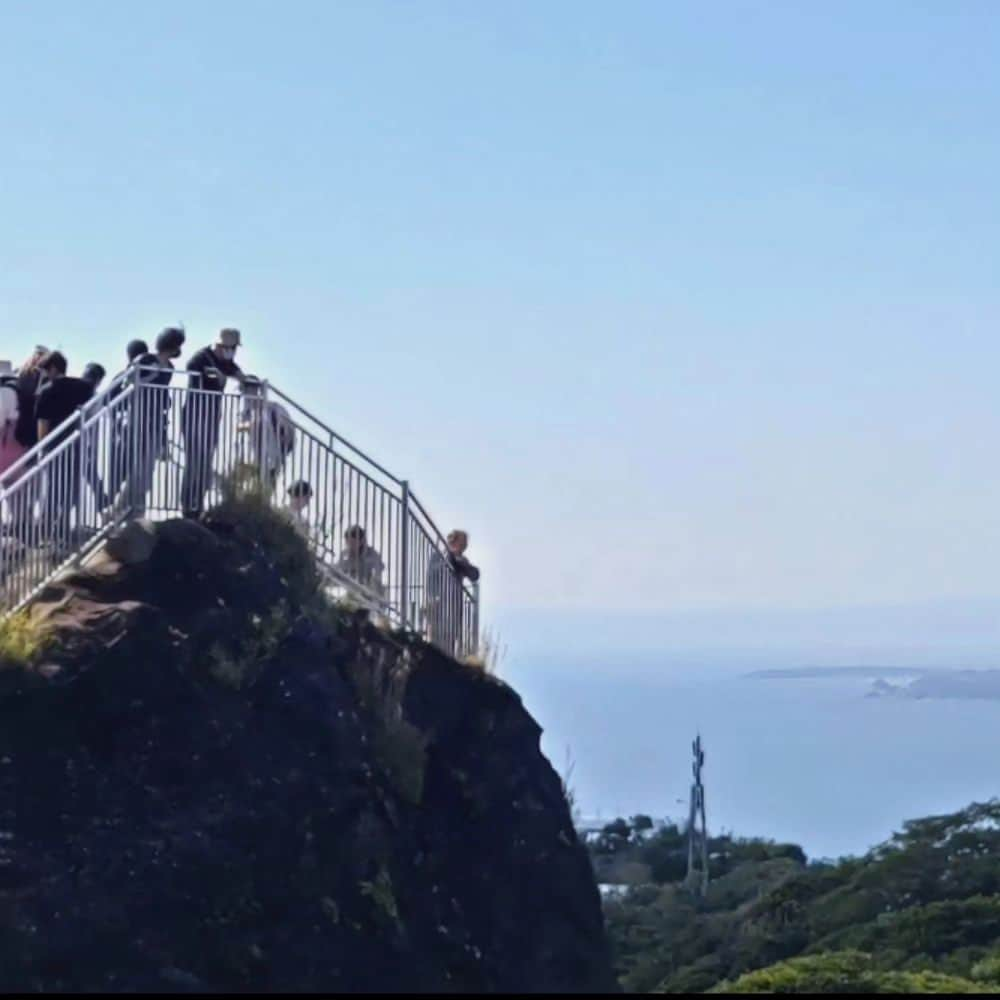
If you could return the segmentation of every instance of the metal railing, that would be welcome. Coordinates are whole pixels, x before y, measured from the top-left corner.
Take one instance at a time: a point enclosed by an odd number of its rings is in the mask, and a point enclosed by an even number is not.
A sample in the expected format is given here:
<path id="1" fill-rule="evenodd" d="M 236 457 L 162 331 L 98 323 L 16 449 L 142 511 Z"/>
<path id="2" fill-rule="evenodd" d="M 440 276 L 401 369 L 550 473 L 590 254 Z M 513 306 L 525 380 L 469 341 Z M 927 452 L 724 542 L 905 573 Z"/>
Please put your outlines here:
<path id="1" fill-rule="evenodd" d="M 171 386 L 169 369 L 135 368 L 118 376 L 107 389 L 9 467 L 0 478 L 0 614 L 22 607 L 65 567 L 81 562 L 117 526 L 132 517 L 162 518 L 198 514 L 220 502 L 224 485 L 239 469 L 253 468 L 271 505 L 284 511 L 307 539 L 330 592 L 347 595 L 395 624 L 414 630 L 451 655 L 462 656 L 477 652 L 479 631 L 479 585 L 464 583 L 452 569 L 445 540 L 404 479 L 400 480 L 275 387 L 262 382 L 255 394 L 219 392 Z M 296 501 L 294 494 L 305 490 L 309 497 Z"/>

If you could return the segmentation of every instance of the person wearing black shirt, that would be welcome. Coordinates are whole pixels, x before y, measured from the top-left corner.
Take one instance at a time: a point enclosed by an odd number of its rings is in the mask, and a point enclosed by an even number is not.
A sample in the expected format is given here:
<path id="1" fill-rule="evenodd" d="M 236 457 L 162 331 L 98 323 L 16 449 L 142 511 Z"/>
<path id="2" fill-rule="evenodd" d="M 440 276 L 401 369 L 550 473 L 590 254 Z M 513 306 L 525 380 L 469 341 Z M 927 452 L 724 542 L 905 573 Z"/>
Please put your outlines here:
<path id="1" fill-rule="evenodd" d="M 98 467 L 97 439 L 96 430 L 90 434 L 90 440 L 84 443 L 83 466 L 84 477 L 92 489 L 98 510 L 105 508 L 110 500 Z M 95 362 L 91 362 L 86 365 L 81 377 L 82 381 L 90 383 L 95 396 L 106 374 L 103 366 Z"/>
<path id="2" fill-rule="evenodd" d="M 222 330 L 215 345 L 201 349 L 192 356 L 186 367 L 189 374 L 189 389 L 182 413 L 182 432 L 185 444 L 185 458 L 181 492 L 184 516 L 197 518 L 202 513 L 205 495 L 211 483 L 211 471 L 218 440 L 222 399 L 228 376 L 242 380 L 242 372 L 235 362 L 235 353 L 241 342 L 239 330 L 227 328 Z"/>
<path id="3" fill-rule="evenodd" d="M 163 452 L 168 436 L 168 416 L 171 403 L 168 388 L 174 369 L 173 360 L 180 356 L 186 334 L 180 328 L 167 328 L 156 338 L 156 353 L 147 353 L 134 360 L 137 367 L 137 395 L 130 410 L 123 454 L 128 472 L 123 493 L 135 516 L 145 516 L 147 495 L 152 487 L 157 461 Z"/>
<path id="4" fill-rule="evenodd" d="M 109 492 L 112 497 L 117 494 L 124 482 L 128 473 L 128 414 L 131 398 L 126 398 L 115 404 L 112 419 L 113 426 L 110 450 Z M 133 368 L 140 358 L 150 353 L 147 343 L 140 339 L 133 339 L 126 347 L 127 364 L 125 369 L 115 377 L 116 383 L 108 393 L 107 402 L 110 407 L 130 384 L 130 380 L 124 377 L 126 372 Z"/>
<path id="5" fill-rule="evenodd" d="M 74 429 L 72 418 L 78 414 L 80 408 L 92 398 L 94 389 L 90 382 L 66 376 L 67 361 L 57 350 L 46 355 L 38 363 L 38 368 L 49 381 L 38 394 L 35 410 L 38 438 L 46 454 L 51 454 L 70 437 Z M 44 519 L 49 537 L 68 543 L 73 509 L 78 507 L 80 498 L 80 439 L 76 438 L 69 446 L 63 449 L 60 456 L 49 469 Z"/>
<path id="6" fill-rule="evenodd" d="M 66 358 L 59 352 L 52 352 L 39 361 L 39 368 L 48 381 L 38 393 L 35 409 L 38 441 L 46 441 L 44 452 L 49 453 L 68 437 L 73 428 L 61 426 L 79 410 L 94 394 L 93 384 L 80 378 L 66 376 Z"/>

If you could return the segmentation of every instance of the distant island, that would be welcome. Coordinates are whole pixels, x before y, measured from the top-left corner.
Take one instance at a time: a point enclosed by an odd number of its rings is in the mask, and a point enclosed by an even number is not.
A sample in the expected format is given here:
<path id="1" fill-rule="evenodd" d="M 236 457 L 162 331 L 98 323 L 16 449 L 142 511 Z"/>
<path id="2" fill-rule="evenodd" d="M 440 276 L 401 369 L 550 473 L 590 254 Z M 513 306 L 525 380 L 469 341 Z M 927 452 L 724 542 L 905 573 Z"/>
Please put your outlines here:
<path id="1" fill-rule="evenodd" d="M 879 678 L 888 676 L 905 677 L 914 677 L 922 675 L 925 671 L 919 668 L 855 666 L 844 667 L 809 667 L 789 669 L 776 669 L 755 671 L 745 675 L 754 679 L 774 679 L 779 680 L 842 677 L 866 677 Z"/>
<path id="2" fill-rule="evenodd" d="M 775 680 L 793 680 L 827 678 L 872 678 L 873 682 L 867 696 L 873 698 L 914 699 L 1000 700 L 1000 669 L 974 670 L 935 668 L 874 667 L 822 667 L 756 671 L 745 675 L 752 679 Z M 904 679 L 903 683 L 890 683 L 886 678 Z"/>

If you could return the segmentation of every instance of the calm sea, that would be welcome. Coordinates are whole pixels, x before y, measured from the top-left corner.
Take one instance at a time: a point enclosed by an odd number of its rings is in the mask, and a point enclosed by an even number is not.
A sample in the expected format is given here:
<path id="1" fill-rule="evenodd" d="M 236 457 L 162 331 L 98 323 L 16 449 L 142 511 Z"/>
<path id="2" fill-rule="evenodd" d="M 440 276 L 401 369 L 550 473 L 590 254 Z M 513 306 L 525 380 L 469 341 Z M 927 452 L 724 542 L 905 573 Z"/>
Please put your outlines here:
<path id="1" fill-rule="evenodd" d="M 616 662 L 509 656 L 500 673 L 520 692 L 529 710 L 544 728 L 543 749 L 561 774 L 572 759 L 571 784 L 582 816 L 609 818 L 643 812 L 659 817 L 684 817 L 690 778 L 690 742 L 700 730 L 708 754 L 704 773 L 710 828 L 800 843 L 812 858 L 862 852 L 889 837 L 906 819 L 956 810 L 973 801 L 1000 795 L 1000 702 L 878 700 L 865 697 L 872 681 L 861 679 L 762 680 L 746 678 L 746 671 L 768 666 L 757 658 L 746 666 L 664 664 L 648 654 L 639 661 Z"/>

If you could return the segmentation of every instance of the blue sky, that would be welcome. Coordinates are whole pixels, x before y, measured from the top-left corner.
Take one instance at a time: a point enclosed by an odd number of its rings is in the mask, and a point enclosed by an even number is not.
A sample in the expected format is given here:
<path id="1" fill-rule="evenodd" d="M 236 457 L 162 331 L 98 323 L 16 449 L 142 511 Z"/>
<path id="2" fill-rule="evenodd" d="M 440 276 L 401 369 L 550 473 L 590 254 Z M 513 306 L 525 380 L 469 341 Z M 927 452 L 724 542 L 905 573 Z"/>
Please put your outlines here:
<path id="1" fill-rule="evenodd" d="M 76 368 L 92 358 L 114 363 L 128 338 L 183 320 L 196 348 L 224 324 L 242 327 L 245 368 L 268 375 L 411 481 L 444 526 L 467 526 L 495 608 L 671 612 L 694 608 L 819 608 L 1000 597 L 998 439 L 1000 168 L 1000 7 L 991 2 L 692 3 L 174 2 L 167 4 L 1 0 L 0 26 L 0 354 L 16 361 L 37 339 L 64 347 Z"/>

